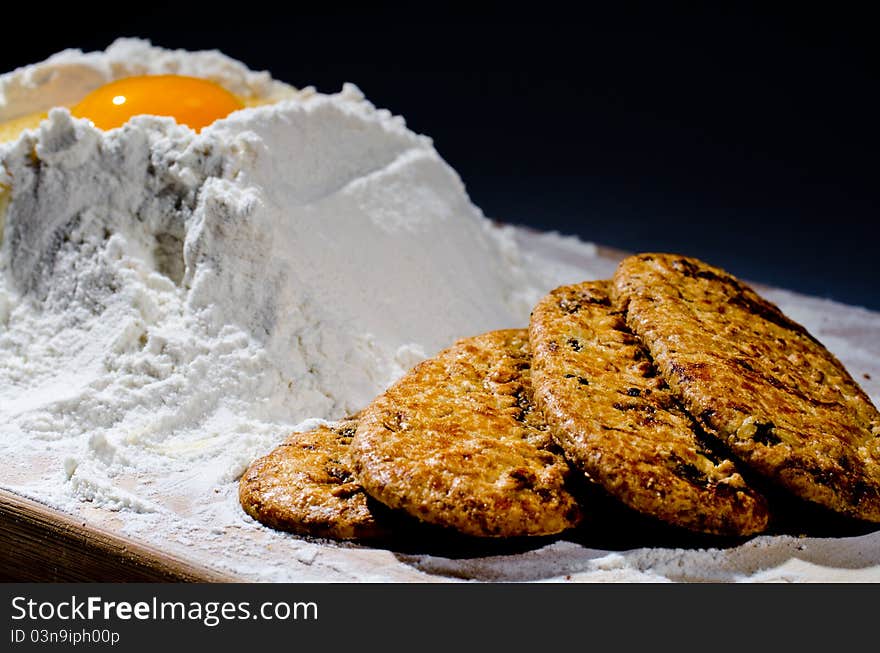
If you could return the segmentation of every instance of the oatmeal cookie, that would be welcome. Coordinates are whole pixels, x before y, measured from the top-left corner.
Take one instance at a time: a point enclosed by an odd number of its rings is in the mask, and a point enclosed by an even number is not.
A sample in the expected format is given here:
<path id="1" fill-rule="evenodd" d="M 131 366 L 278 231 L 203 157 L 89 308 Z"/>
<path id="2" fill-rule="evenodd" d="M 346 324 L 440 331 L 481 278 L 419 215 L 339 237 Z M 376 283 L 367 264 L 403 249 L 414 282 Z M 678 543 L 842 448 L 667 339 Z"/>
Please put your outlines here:
<path id="1" fill-rule="evenodd" d="M 458 341 L 454 346 L 419 364 L 363 411 L 352 446 L 356 474 L 368 493 L 391 508 L 401 509 L 422 521 L 448 527 L 468 535 L 487 537 L 546 535 L 558 533 L 574 525 L 579 519 L 578 503 L 565 485 L 570 469 L 553 442 L 542 416 L 533 406 L 527 329 L 497 331 Z"/>
<path id="2" fill-rule="evenodd" d="M 348 540 L 370 539 L 387 536 L 387 530 L 376 517 L 362 488 L 353 475 L 349 457 L 350 445 L 358 422 L 348 419 L 306 432 L 293 434 L 266 456 L 254 461 L 239 482 L 239 500 L 245 511 L 260 522 L 273 528 L 320 537 Z"/>
<path id="3" fill-rule="evenodd" d="M 674 525 L 700 532 L 729 535 L 747 535 L 761 532 L 769 521 L 765 498 L 747 484 L 732 461 L 714 452 L 708 437 L 678 403 L 636 338 L 627 327 L 621 314 L 611 308 L 609 281 L 596 281 L 561 287 L 551 292 L 535 305 L 530 324 L 530 341 L 533 354 L 532 375 L 536 401 L 569 460 L 612 495 L 631 508 Z"/>
<path id="4" fill-rule="evenodd" d="M 722 440 L 734 455 L 756 471 L 800 497 L 855 518 L 880 522 L 880 413 L 839 361 L 804 328 L 731 274 L 696 259 L 677 255 L 649 253 L 628 257 L 617 268 L 612 292 L 617 308 L 626 311 L 628 325 L 646 346 L 666 381 L 705 429 Z"/>

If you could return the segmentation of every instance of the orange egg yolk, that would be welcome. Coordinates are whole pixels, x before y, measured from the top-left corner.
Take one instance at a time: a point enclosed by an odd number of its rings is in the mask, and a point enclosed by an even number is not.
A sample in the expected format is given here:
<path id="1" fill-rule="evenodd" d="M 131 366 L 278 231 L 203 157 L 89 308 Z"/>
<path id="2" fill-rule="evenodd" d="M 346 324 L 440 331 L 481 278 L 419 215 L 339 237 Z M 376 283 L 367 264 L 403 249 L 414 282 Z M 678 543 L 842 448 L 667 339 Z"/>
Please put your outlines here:
<path id="1" fill-rule="evenodd" d="M 144 114 L 173 117 L 179 124 L 184 124 L 197 131 L 232 112 L 244 107 L 243 103 L 234 95 L 214 82 L 199 78 L 174 75 L 128 77 L 106 84 L 93 91 L 70 110 L 74 116 L 89 119 L 98 128 L 106 130 L 122 126 L 133 116 Z"/>

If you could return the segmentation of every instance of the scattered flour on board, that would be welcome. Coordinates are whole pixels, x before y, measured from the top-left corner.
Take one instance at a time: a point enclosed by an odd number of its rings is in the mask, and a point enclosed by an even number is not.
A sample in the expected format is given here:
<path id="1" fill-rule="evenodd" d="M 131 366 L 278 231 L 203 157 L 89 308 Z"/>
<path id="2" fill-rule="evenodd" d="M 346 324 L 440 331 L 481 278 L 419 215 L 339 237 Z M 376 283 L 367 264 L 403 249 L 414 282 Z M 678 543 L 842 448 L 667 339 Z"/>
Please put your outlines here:
<path id="1" fill-rule="evenodd" d="M 518 553 L 454 560 L 430 554 L 407 554 L 296 538 L 261 527 L 243 513 L 237 503 L 237 478 L 254 458 L 267 452 L 287 434 L 357 410 L 408 368 L 462 336 L 526 324 L 532 303 L 556 285 L 610 275 L 613 263 L 596 255 L 595 247 L 572 238 L 493 226 L 469 200 L 460 179 L 435 151 L 429 139 L 409 132 L 402 119 L 371 105 L 353 85 L 332 96 L 290 88 L 217 53 L 167 51 L 136 40 L 120 40 L 103 53 L 70 51 L 0 78 L 0 115 L 9 118 L 48 108 L 39 102 L 63 103 L 110 79 L 132 74 L 181 71 L 215 79 L 247 94 L 282 100 L 235 113 L 198 133 L 167 119 L 140 116 L 121 129 L 102 132 L 56 108 L 39 128 L 0 148 L 1 182 L 11 189 L 0 249 L 0 452 L 8 463 L 1 485 L 180 555 L 252 580 L 396 580 L 459 579 L 508 580 L 803 580 L 858 568 L 863 577 L 880 574 L 880 536 L 873 534 L 828 542 L 764 536 L 730 550 L 637 549 L 612 553 L 565 541 Z M 780 291 L 775 299 L 816 333 L 849 365 L 876 367 L 880 351 L 854 351 L 823 318 L 828 307 Z M 880 315 L 859 312 L 860 324 L 880 334 Z M 877 384 L 864 386 L 877 400 Z"/>

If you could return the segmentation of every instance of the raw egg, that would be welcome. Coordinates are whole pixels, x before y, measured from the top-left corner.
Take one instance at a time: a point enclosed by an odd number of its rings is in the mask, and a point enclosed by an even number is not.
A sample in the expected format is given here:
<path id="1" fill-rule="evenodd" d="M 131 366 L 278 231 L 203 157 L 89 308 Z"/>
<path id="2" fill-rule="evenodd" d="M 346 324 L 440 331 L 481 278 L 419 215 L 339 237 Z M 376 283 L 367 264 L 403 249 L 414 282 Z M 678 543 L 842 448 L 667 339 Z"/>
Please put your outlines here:
<path id="1" fill-rule="evenodd" d="M 241 100 L 218 84 L 205 79 L 175 75 L 156 75 L 123 78 L 100 87 L 90 93 L 70 110 L 74 116 L 88 119 L 98 128 L 106 130 L 121 126 L 134 116 L 145 114 L 173 117 L 179 124 L 184 124 L 197 131 L 217 120 L 245 106 Z"/>

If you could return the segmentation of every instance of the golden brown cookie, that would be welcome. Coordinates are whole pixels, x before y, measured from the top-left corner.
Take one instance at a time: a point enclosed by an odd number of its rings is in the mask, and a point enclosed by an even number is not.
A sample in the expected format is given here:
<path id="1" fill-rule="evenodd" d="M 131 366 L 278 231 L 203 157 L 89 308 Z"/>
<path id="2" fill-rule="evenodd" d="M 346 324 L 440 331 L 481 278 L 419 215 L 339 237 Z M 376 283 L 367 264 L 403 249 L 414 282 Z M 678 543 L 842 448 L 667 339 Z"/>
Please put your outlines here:
<path id="1" fill-rule="evenodd" d="M 730 274 L 696 259 L 670 254 L 641 254 L 624 259 L 615 273 L 613 291 L 616 306 L 627 311 L 627 323 L 645 344 L 666 381 L 680 397 L 686 409 L 748 465 L 800 497 L 856 518 L 880 522 L 880 414 L 841 363 L 801 326 Z"/>
<path id="2" fill-rule="evenodd" d="M 321 426 L 311 431 L 293 434 L 269 454 L 255 461 L 241 478 L 239 488 L 240 503 L 246 512 L 262 523 L 273 528 L 321 537 L 341 539 L 369 539 L 387 535 L 386 529 L 376 518 L 368 503 L 368 499 L 353 475 L 349 458 L 350 444 L 356 428 L 356 420 L 344 420 L 329 426 Z"/>
<path id="3" fill-rule="evenodd" d="M 357 476 L 368 493 L 391 508 L 401 509 L 423 521 L 449 527 L 467 535 L 496 537 L 556 534 L 574 525 L 579 519 L 578 504 L 565 485 L 570 469 L 551 439 L 542 416 L 533 408 L 527 330 L 502 330 L 460 340 L 452 347 L 418 365 L 363 411 L 351 449 Z"/>
<path id="4" fill-rule="evenodd" d="M 629 507 L 672 524 L 701 532 L 731 535 L 748 535 L 763 531 L 769 518 L 765 499 L 747 484 L 732 461 L 712 453 L 707 437 L 675 399 L 640 344 L 624 323 L 623 316 L 612 309 L 607 280 L 560 287 L 541 299 L 533 311 L 530 326 L 530 341 L 533 354 L 532 375 L 536 401 L 566 455 L 575 465 Z"/>

